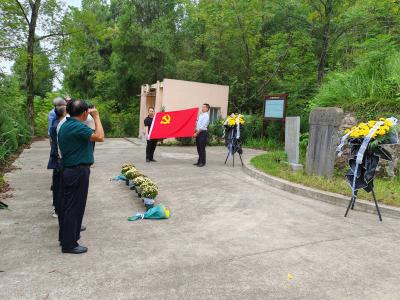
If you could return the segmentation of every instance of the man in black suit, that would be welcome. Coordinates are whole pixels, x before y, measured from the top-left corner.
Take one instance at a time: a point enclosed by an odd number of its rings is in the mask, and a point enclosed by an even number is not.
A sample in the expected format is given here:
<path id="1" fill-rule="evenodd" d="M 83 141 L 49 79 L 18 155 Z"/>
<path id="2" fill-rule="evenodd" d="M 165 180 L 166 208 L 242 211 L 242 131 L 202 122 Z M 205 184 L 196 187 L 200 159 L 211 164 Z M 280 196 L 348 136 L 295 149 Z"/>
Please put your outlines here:
<path id="1" fill-rule="evenodd" d="M 145 131 L 145 136 L 147 141 L 146 152 L 146 162 L 157 162 L 154 158 L 154 154 L 158 140 L 156 139 L 148 139 L 149 135 L 153 121 L 154 116 L 155 112 L 153 107 L 148 108 L 148 115 L 145 119 L 144 121 Z"/>

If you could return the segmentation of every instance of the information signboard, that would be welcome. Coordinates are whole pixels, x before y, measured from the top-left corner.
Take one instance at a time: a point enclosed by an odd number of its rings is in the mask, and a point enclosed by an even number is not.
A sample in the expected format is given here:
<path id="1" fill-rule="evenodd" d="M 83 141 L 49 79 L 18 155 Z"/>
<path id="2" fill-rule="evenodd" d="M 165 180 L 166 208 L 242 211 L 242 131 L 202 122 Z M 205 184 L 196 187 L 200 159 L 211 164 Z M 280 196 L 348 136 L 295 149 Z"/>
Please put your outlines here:
<path id="1" fill-rule="evenodd" d="M 262 134 L 264 137 L 266 125 L 270 122 L 277 121 L 282 122 L 281 139 L 284 139 L 284 129 L 286 117 L 287 94 L 277 94 L 273 95 L 268 95 L 264 97 L 263 102 L 264 100 L 263 119 L 263 130 Z"/>
<path id="2" fill-rule="evenodd" d="M 273 119 L 277 120 L 278 119 L 280 120 L 285 119 L 286 115 L 286 110 L 287 94 L 279 94 L 275 95 L 268 95 L 264 97 L 264 119 Z"/>
<path id="3" fill-rule="evenodd" d="M 276 100 L 266 99 L 264 105 L 265 109 L 264 110 L 264 118 L 277 118 L 281 119 L 284 118 L 285 105 L 285 101 L 282 99 Z"/>

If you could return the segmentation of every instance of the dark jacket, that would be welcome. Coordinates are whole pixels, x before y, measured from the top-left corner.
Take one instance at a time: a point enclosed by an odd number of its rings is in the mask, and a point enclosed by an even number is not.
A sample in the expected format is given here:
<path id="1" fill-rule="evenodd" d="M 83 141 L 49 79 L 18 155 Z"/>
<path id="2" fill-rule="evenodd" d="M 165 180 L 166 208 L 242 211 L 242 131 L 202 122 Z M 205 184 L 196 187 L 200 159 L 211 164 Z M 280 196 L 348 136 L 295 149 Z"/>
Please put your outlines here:
<path id="1" fill-rule="evenodd" d="M 47 169 L 61 169 L 62 167 L 62 161 L 60 157 L 59 158 L 58 149 L 57 130 L 57 126 L 59 122 L 60 121 L 56 120 L 50 129 L 51 147 L 50 153 L 50 157 L 48 163 Z"/>

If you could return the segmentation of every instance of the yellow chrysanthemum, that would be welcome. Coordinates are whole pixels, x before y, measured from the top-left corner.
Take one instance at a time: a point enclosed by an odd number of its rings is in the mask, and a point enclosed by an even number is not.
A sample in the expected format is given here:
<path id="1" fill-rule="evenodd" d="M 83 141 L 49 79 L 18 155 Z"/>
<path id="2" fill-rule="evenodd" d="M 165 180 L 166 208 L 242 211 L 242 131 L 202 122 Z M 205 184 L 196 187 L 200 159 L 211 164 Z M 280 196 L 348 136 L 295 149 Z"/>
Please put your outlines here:
<path id="1" fill-rule="evenodd" d="M 230 126 L 234 126 L 236 123 L 235 119 L 231 118 L 229 118 L 228 121 L 228 125 Z"/>
<path id="2" fill-rule="evenodd" d="M 386 126 L 391 127 L 393 126 L 393 123 L 388 119 L 386 119 L 384 123 Z"/>
<path id="3" fill-rule="evenodd" d="M 358 138 L 359 136 L 358 130 L 353 131 L 350 135 L 350 137 L 354 138 Z"/>
<path id="4" fill-rule="evenodd" d="M 375 132 L 380 136 L 382 136 L 386 134 L 386 131 L 383 129 L 379 129 Z"/>

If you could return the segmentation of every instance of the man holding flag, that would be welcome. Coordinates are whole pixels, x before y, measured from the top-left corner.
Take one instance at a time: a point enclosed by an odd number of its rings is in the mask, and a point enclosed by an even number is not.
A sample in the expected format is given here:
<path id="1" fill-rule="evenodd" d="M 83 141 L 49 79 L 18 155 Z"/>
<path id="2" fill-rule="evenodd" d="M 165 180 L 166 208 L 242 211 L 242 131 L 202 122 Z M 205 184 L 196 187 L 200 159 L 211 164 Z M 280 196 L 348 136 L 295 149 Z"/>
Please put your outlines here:
<path id="1" fill-rule="evenodd" d="M 171 138 L 190 137 L 195 137 L 196 139 L 198 154 L 199 156 L 198 161 L 195 165 L 199 167 L 205 166 L 206 162 L 206 153 L 205 149 L 208 136 L 209 113 L 210 105 L 205 102 L 202 107 L 202 113 L 198 117 L 198 108 L 194 108 L 177 111 L 160 112 L 156 113 L 151 123 L 147 123 L 152 125 L 147 136 L 147 140 Z"/>
<path id="2" fill-rule="evenodd" d="M 154 160 L 154 154 L 157 144 L 158 139 L 150 139 L 149 136 L 150 131 L 152 126 L 154 115 L 155 112 L 153 107 L 148 108 L 148 115 L 144 121 L 144 124 L 146 132 L 145 136 L 147 141 L 146 152 L 146 162 L 156 162 L 156 160 Z"/>
<path id="3" fill-rule="evenodd" d="M 202 107 L 202 112 L 197 120 L 196 129 L 194 136 L 196 138 L 196 142 L 198 154 L 199 155 L 198 162 L 193 165 L 195 165 L 199 167 L 204 167 L 206 163 L 206 149 L 205 151 L 208 135 L 208 131 L 207 131 L 209 123 L 209 113 L 210 105 L 206 103 L 204 103 Z"/>
<path id="4" fill-rule="evenodd" d="M 190 108 L 192 109 L 178 110 L 180 111 L 157 112 L 155 115 L 150 128 L 147 139 L 151 140 L 156 139 L 178 138 L 185 137 L 193 137 L 193 133 L 195 130 L 196 121 L 198 114 L 198 108 Z"/>

